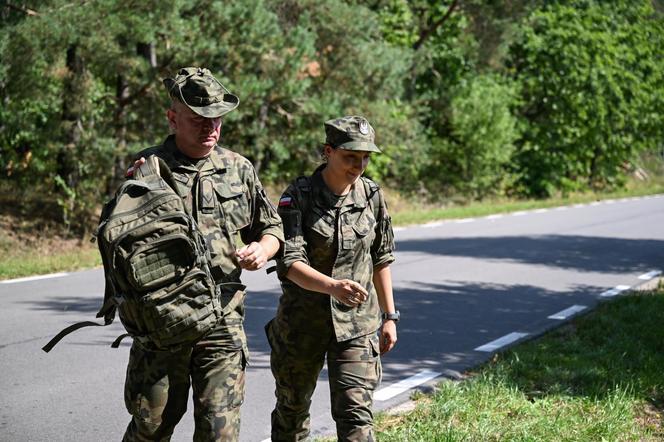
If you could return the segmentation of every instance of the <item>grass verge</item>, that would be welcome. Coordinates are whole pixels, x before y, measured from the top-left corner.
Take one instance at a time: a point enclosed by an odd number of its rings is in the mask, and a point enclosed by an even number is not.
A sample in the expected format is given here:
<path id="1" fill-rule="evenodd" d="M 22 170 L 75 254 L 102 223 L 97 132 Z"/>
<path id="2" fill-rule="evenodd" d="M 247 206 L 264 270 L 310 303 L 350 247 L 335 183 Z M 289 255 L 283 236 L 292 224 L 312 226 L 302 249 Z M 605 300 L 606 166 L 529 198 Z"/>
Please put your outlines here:
<path id="1" fill-rule="evenodd" d="M 522 344 L 496 357 L 461 382 L 444 381 L 432 396 L 420 396 L 414 411 L 400 416 L 380 415 L 377 421 L 378 440 L 388 441 L 651 441 L 664 440 L 664 299 L 664 290 L 628 296 L 600 305 L 598 309 L 536 340 Z"/>
<path id="2" fill-rule="evenodd" d="M 95 244 L 88 243 L 87 238 L 81 239 L 69 237 L 61 226 L 45 221 L 47 217 L 39 214 L 46 208 L 39 206 L 25 209 L 20 213 L 6 214 L 0 213 L 0 279 L 8 279 L 31 275 L 90 268 L 101 264 Z M 423 204 L 404 197 L 395 191 L 386 190 L 394 225 L 399 226 L 422 223 L 435 220 L 463 218 L 588 202 L 598 200 L 660 193 L 664 193 L 664 182 L 660 179 L 647 182 L 633 183 L 620 191 L 600 194 L 590 193 L 572 195 L 565 198 L 555 198 L 543 200 L 496 200 L 460 205 L 449 204 L 443 207 Z M 2 203 L 9 207 L 10 203 L 3 200 Z M 273 196 L 278 194 L 274 192 L 269 193 Z"/>
<path id="3" fill-rule="evenodd" d="M 490 215 L 495 214 L 584 203 L 602 200 L 649 195 L 654 194 L 664 193 L 664 181 L 646 183 L 632 183 L 627 187 L 618 191 L 602 193 L 586 193 L 572 194 L 565 197 L 558 197 L 536 200 L 509 200 L 505 199 L 491 200 L 466 204 L 452 204 L 442 207 L 434 207 L 409 203 L 400 196 L 388 191 L 387 199 L 390 206 L 394 225 L 406 225 L 419 224 L 432 221 L 448 219 L 457 219 Z"/>

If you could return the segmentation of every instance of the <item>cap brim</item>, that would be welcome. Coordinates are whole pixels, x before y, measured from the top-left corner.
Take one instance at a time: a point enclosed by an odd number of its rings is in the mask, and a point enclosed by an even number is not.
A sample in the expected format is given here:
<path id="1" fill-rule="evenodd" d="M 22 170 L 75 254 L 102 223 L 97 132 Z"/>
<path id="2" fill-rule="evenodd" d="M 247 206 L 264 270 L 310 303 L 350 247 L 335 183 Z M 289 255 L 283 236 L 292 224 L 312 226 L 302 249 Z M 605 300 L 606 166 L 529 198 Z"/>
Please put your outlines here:
<path id="1" fill-rule="evenodd" d="M 238 107 L 239 103 L 239 98 L 233 94 L 227 93 L 223 96 L 223 101 L 205 106 L 193 106 L 185 103 L 191 110 L 197 114 L 206 118 L 218 118 L 230 112 Z"/>
<path id="2" fill-rule="evenodd" d="M 356 151 L 365 151 L 370 152 L 383 153 L 381 151 L 374 143 L 365 141 L 350 141 L 337 146 L 336 148 L 347 150 Z"/>

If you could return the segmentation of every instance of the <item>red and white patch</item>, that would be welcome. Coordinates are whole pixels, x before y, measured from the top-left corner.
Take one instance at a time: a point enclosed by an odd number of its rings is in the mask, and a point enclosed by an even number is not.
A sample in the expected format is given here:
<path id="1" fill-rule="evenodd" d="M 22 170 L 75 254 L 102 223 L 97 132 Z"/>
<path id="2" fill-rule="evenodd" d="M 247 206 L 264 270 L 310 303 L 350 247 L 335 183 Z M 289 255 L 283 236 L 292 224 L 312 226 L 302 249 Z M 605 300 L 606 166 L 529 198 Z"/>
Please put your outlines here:
<path id="1" fill-rule="evenodd" d="M 281 207 L 287 207 L 292 205 L 292 198 L 288 196 L 283 196 L 279 201 L 278 206 Z"/>

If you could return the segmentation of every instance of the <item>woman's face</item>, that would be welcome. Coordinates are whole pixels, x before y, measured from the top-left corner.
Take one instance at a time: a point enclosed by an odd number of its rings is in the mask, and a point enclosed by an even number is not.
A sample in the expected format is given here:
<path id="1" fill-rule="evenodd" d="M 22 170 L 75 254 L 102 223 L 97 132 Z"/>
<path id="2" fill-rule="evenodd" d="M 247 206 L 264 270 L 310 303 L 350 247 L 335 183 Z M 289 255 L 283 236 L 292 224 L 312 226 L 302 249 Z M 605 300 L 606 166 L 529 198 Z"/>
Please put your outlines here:
<path id="1" fill-rule="evenodd" d="M 352 184 L 363 174 L 369 164 L 370 156 L 370 152 L 364 151 L 353 151 L 341 149 L 336 149 L 329 146 L 325 146 L 325 154 L 327 158 L 327 167 L 334 177 L 345 183 Z"/>

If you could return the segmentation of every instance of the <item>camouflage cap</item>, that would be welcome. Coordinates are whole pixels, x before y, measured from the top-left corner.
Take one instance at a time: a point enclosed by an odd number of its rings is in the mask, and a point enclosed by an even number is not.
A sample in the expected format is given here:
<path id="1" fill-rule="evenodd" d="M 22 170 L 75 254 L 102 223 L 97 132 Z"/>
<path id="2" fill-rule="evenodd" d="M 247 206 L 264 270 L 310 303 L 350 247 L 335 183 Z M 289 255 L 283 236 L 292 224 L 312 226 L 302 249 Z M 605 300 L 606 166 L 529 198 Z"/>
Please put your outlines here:
<path id="1" fill-rule="evenodd" d="M 374 143 L 375 135 L 375 131 L 366 119 L 360 116 L 347 116 L 345 117 L 329 120 L 325 122 L 326 139 L 325 143 L 334 148 L 357 151 L 381 152 Z"/>
<path id="2" fill-rule="evenodd" d="M 187 67 L 179 70 L 174 78 L 167 78 L 162 81 L 167 89 L 170 97 L 179 100 L 187 106 L 195 113 L 207 118 L 217 118 L 235 109 L 239 104 L 239 98 L 228 91 L 212 74 L 208 69 L 196 67 Z"/>

